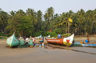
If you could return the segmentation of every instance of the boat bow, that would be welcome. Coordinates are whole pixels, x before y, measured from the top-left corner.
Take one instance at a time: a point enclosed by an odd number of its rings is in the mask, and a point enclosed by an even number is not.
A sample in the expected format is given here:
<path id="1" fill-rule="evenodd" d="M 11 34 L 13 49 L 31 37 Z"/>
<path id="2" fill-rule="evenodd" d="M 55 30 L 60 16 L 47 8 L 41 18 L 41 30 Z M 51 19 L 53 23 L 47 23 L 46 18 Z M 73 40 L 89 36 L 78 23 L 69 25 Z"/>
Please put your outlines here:
<path id="1" fill-rule="evenodd" d="M 74 38 L 74 34 L 72 34 L 72 35 L 63 39 L 63 44 L 69 46 L 71 46 L 73 42 Z"/>

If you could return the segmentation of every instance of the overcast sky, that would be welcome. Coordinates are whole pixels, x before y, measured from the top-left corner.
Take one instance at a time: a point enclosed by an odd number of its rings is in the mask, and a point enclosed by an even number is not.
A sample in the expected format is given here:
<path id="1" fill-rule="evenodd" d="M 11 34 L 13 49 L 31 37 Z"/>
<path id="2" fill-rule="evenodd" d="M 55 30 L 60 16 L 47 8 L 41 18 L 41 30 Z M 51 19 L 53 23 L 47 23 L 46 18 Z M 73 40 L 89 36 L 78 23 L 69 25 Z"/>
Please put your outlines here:
<path id="1" fill-rule="evenodd" d="M 35 10 L 36 11 L 40 10 L 44 13 L 47 9 L 47 8 L 52 7 L 54 8 L 56 14 L 57 13 L 68 12 L 70 10 L 74 11 L 72 12 L 77 12 L 78 10 L 83 9 L 86 11 L 88 10 L 92 10 L 96 9 L 96 0 L 0 0 L 0 8 L 5 11 L 8 12 L 12 11 L 10 10 L 16 11 L 20 9 L 24 10 L 25 11 L 27 10 L 25 9 L 31 8 Z"/>

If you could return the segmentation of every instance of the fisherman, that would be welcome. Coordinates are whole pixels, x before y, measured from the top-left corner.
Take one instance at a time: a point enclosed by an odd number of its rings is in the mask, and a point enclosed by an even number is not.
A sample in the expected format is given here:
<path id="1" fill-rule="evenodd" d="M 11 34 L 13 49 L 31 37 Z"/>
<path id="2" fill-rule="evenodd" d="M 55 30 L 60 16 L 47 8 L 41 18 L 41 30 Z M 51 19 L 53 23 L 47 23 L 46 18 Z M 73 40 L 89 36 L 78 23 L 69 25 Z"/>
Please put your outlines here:
<path id="1" fill-rule="evenodd" d="M 61 38 L 61 34 L 58 34 L 58 39 Z"/>
<path id="2" fill-rule="evenodd" d="M 44 46 L 44 37 L 41 38 L 43 39 L 39 41 L 40 43 L 40 47 Z"/>
<path id="3" fill-rule="evenodd" d="M 85 43 L 89 43 L 89 34 L 87 33 L 86 32 L 87 38 L 85 41 Z"/>
<path id="4" fill-rule="evenodd" d="M 86 40 L 85 39 L 85 43 L 88 43 L 90 41 Z"/>

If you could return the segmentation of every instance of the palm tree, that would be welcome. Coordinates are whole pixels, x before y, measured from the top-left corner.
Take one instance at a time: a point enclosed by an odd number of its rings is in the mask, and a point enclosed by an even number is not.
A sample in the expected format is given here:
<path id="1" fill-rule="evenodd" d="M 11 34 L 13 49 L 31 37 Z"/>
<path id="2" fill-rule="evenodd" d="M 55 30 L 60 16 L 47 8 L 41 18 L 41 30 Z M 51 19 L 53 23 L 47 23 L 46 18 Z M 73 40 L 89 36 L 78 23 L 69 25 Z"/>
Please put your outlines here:
<path id="1" fill-rule="evenodd" d="M 8 13 L 3 11 L 4 10 L 0 10 L 0 32 L 4 33 L 5 31 L 5 29 L 7 25 L 8 21 L 8 17 L 9 17 Z"/>

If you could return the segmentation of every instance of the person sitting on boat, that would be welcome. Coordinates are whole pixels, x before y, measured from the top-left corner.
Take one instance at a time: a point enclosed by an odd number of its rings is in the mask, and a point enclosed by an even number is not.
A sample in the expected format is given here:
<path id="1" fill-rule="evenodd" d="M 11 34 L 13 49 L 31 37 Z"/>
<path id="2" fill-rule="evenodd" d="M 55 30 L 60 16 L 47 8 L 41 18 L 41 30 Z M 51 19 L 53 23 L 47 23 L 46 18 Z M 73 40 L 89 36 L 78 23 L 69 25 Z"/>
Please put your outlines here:
<path id="1" fill-rule="evenodd" d="M 89 34 L 87 33 L 86 32 L 87 38 L 85 41 L 85 43 L 89 43 Z"/>
<path id="2" fill-rule="evenodd" d="M 58 39 L 61 38 L 62 38 L 60 33 L 59 35 L 58 33 Z"/>
<path id="3" fill-rule="evenodd" d="M 88 40 L 85 40 L 85 43 L 88 43 Z"/>

